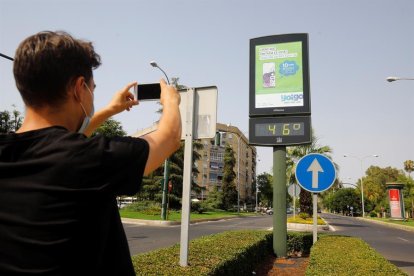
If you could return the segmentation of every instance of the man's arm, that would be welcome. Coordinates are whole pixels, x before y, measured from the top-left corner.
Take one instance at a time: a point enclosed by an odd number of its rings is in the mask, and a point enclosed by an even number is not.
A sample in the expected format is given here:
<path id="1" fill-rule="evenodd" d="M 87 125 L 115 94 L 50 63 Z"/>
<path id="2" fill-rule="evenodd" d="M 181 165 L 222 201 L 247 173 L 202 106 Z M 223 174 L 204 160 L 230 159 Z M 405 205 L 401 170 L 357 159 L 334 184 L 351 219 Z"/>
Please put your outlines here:
<path id="1" fill-rule="evenodd" d="M 180 100 L 180 96 L 176 89 L 172 86 L 167 85 L 164 80 L 160 80 L 161 90 L 161 97 L 160 101 L 163 107 L 162 115 L 157 130 L 142 137 L 144 139 L 149 143 L 149 153 L 144 173 L 144 175 L 147 175 L 156 169 L 172 154 L 180 147 L 181 133 L 181 118 L 179 108 Z"/>
<path id="2" fill-rule="evenodd" d="M 102 109 L 95 113 L 91 120 L 89 125 L 86 129 L 84 133 L 88 137 L 92 135 L 95 130 L 110 117 L 119 113 L 125 110 L 129 111 L 133 106 L 138 104 L 138 100 L 134 100 L 133 94 L 129 92 L 130 88 L 137 84 L 136 82 L 130 83 L 122 89 L 117 92 L 108 106 Z"/>

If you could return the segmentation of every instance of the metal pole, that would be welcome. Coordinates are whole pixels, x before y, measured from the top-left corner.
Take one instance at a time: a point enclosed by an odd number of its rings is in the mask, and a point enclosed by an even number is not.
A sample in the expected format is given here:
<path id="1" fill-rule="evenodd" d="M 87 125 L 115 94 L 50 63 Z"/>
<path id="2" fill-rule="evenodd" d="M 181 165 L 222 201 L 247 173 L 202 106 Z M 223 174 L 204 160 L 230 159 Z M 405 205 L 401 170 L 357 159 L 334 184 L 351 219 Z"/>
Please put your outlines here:
<path id="1" fill-rule="evenodd" d="M 286 146 L 274 146 L 273 149 L 273 208 L 274 211 L 273 216 L 273 248 L 274 252 L 278 258 L 287 256 L 287 226 L 286 203 Z"/>
<path id="2" fill-rule="evenodd" d="M 361 179 L 361 189 L 362 205 L 362 215 L 364 219 L 365 215 L 365 211 L 364 206 L 365 206 L 364 201 L 364 194 L 363 181 L 363 177 L 364 177 L 362 174 Z M 360 159 L 361 167 L 361 171 L 363 174 L 363 164 L 362 166 L 363 159 Z"/>
<path id="3" fill-rule="evenodd" d="M 237 161 L 238 165 L 237 176 L 237 185 L 238 189 L 237 194 L 237 212 L 240 213 L 240 136 L 236 135 L 237 138 L 238 136 L 238 156 Z"/>
<path id="4" fill-rule="evenodd" d="M 181 222 L 180 252 L 180 266 L 188 266 L 188 250 L 189 238 L 188 231 L 189 233 L 190 211 L 190 205 L 192 170 L 192 163 L 193 137 L 194 127 L 193 123 L 194 115 L 194 107 L 195 91 L 191 88 L 186 94 L 187 98 L 186 117 L 185 122 L 186 126 L 185 141 L 184 160 L 183 183 L 182 205 Z"/>
<path id="5" fill-rule="evenodd" d="M 317 193 L 313 193 L 313 243 L 316 243 L 317 239 L 317 200 L 318 196 Z"/>
<path id="6" fill-rule="evenodd" d="M 168 189 L 169 171 L 169 159 L 167 158 L 164 163 L 164 179 L 162 193 L 162 209 L 161 216 L 162 220 L 166 220 L 167 218 L 167 195 Z"/>

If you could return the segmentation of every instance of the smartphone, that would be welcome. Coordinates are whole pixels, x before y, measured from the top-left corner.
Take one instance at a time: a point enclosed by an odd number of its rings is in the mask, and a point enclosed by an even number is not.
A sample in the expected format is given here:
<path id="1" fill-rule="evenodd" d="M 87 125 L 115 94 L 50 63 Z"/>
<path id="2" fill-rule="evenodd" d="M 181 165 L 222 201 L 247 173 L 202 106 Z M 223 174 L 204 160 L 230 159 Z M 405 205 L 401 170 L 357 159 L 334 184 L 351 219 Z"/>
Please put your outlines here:
<path id="1" fill-rule="evenodd" d="M 161 91 L 160 84 L 158 83 L 151 83 L 147 84 L 139 84 L 135 86 L 134 87 L 134 95 L 135 99 L 138 99 L 138 101 L 142 101 L 159 100 L 160 98 Z"/>

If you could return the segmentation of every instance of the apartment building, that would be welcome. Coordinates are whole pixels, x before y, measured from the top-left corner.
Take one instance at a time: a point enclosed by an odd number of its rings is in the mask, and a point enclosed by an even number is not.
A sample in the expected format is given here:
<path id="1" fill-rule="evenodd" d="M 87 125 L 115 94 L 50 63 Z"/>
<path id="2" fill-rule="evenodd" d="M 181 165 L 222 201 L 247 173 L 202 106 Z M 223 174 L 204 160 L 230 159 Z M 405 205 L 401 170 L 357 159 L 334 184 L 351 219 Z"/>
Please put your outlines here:
<path id="1" fill-rule="evenodd" d="M 215 139 L 200 139 L 204 149 L 197 150 L 201 157 L 195 164 L 199 172 L 198 177 L 194 180 L 198 185 L 205 188 L 200 194 L 196 195 L 201 201 L 208 197 L 209 192 L 217 186 L 220 192 L 222 185 L 225 145 L 229 144 L 234 150 L 236 162 L 234 170 L 236 174 L 235 184 L 239 192 L 240 200 L 241 204 L 254 201 L 255 193 L 252 186 L 256 175 L 256 147 L 248 145 L 248 140 L 244 134 L 236 127 L 223 124 L 217 122 L 217 132 L 219 132 L 221 137 L 219 145 L 215 145 Z"/>

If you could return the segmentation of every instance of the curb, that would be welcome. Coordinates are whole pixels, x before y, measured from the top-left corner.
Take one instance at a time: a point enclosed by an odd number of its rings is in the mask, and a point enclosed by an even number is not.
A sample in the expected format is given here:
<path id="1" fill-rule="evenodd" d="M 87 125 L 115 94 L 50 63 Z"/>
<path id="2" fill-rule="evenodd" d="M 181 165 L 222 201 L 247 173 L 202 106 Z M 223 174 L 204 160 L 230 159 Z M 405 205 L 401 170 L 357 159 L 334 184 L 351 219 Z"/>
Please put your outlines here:
<path id="1" fill-rule="evenodd" d="M 287 223 L 287 227 L 289 230 L 302 231 L 313 231 L 313 224 L 307 224 L 291 223 Z M 317 228 L 318 231 L 329 231 L 330 229 L 329 225 L 328 224 L 326 225 L 318 225 Z"/>
<path id="2" fill-rule="evenodd" d="M 391 228 L 396 228 L 402 230 L 408 231 L 410 232 L 414 232 L 414 227 L 413 227 L 402 225 L 386 222 L 374 220 L 364 218 L 360 217 L 354 217 L 357 219 L 363 221 L 370 222 L 374 223 L 379 224 L 390 227 Z"/>
<path id="3" fill-rule="evenodd" d="M 131 224 L 143 225 L 156 226 L 170 226 L 181 225 L 181 221 L 172 221 L 152 220 L 135 219 L 129 218 L 121 218 L 122 223 Z M 204 222 L 217 221 L 221 221 L 235 219 L 244 218 L 242 217 L 238 217 L 234 216 L 236 217 L 216 218 L 208 219 L 199 219 L 190 221 L 190 224 L 195 224 Z"/>

